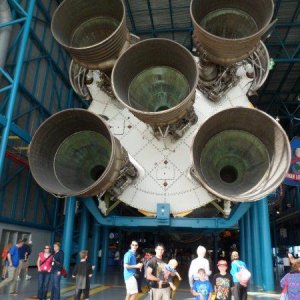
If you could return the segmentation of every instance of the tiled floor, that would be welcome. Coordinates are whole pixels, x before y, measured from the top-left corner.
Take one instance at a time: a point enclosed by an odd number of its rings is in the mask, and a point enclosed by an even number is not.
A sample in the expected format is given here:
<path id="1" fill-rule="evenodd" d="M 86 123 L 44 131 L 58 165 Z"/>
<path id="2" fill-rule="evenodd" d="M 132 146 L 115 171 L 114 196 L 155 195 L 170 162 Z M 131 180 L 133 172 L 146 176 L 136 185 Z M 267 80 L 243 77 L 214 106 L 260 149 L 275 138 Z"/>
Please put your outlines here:
<path id="1" fill-rule="evenodd" d="M 90 300 L 123 300 L 125 297 L 125 288 L 123 280 L 122 271 L 118 268 L 109 268 L 106 276 L 97 275 L 91 287 L 90 296 Z M 32 279 L 27 281 L 23 279 L 18 282 L 18 286 L 19 296 L 8 296 L 8 289 L 0 290 L 0 300 L 12 299 L 21 300 L 25 300 L 36 299 L 37 285 L 37 274 L 34 268 L 30 270 L 30 275 L 32 275 Z M 62 279 L 61 288 L 61 299 L 70 300 L 74 298 L 75 282 L 72 278 Z M 181 281 L 173 298 L 175 300 L 190 300 L 194 299 L 189 290 L 187 279 L 183 277 L 183 281 Z M 260 292 L 249 291 L 248 296 L 248 300 L 270 300 L 279 299 L 279 294 L 264 293 Z M 137 298 L 139 300 L 148 300 L 149 298 L 146 290 L 143 294 L 139 294 Z"/>

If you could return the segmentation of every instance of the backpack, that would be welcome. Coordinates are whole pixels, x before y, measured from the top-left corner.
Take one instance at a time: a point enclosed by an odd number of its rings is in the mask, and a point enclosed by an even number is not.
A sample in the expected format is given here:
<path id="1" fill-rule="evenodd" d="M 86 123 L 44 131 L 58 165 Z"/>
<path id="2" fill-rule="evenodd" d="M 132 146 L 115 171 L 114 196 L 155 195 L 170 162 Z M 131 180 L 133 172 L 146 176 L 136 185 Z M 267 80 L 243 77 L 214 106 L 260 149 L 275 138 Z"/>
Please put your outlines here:
<path id="1" fill-rule="evenodd" d="M 239 268 L 239 272 L 236 273 L 236 276 L 239 281 L 239 282 L 242 286 L 247 287 L 248 283 L 249 279 L 250 281 L 251 275 L 251 274 L 249 270 L 244 266 L 242 266 L 238 264 Z"/>

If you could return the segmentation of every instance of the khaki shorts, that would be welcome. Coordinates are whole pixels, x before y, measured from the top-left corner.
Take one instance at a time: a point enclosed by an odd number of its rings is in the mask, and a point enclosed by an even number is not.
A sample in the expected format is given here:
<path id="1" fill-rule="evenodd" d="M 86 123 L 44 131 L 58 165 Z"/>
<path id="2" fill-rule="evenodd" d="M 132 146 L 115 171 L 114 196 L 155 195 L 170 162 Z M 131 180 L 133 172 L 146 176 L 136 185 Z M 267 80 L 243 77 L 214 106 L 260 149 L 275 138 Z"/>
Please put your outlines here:
<path id="1" fill-rule="evenodd" d="M 22 266 L 23 269 L 25 269 L 29 267 L 29 261 L 27 260 L 25 261 L 23 261 Z"/>
<path id="2" fill-rule="evenodd" d="M 138 287 L 136 279 L 134 276 L 131 276 L 129 279 L 125 280 L 125 282 L 127 294 L 131 295 L 139 293 L 138 292 Z"/>
<path id="3" fill-rule="evenodd" d="M 150 295 L 150 299 L 153 300 L 170 300 L 170 288 L 168 287 L 166 288 L 160 288 L 162 289 L 156 288 L 151 288 Z"/>

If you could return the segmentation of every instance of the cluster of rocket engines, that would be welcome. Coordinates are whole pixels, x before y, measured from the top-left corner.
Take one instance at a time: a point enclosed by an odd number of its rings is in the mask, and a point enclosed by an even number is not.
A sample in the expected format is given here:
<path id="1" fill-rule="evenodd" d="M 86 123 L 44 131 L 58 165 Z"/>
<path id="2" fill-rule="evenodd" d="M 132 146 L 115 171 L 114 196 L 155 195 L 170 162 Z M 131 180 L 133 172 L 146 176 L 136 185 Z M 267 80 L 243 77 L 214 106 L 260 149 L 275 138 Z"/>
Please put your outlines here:
<path id="1" fill-rule="evenodd" d="M 121 0 L 63 0 L 53 15 L 51 27 L 55 40 L 67 50 L 72 58 L 69 75 L 71 83 L 76 93 L 84 99 L 93 100 L 88 85 L 96 73 L 103 78 L 102 90 L 114 101 L 118 101 L 140 121 L 147 124 L 149 131 L 162 143 L 167 139 L 175 143 L 197 124 L 191 147 L 190 174 L 198 184 L 203 186 L 214 198 L 240 202 L 258 200 L 275 190 L 282 181 L 288 170 L 290 162 L 290 151 L 289 140 L 278 122 L 265 113 L 252 107 L 237 106 L 214 113 L 204 120 L 199 120 L 194 107 L 197 88 L 208 102 L 217 103 L 240 81 L 239 69 L 244 68 L 244 75 L 252 79 L 252 85 L 247 94 L 255 92 L 263 83 L 261 71 L 267 76 L 269 57 L 262 40 L 270 31 L 274 6 L 272 0 L 191 0 L 190 13 L 194 28 L 193 39 L 197 55 L 195 56 L 183 46 L 171 40 L 161 38 L 142 40 L 127 31 L 125 5 Z M 140 175 L 127 150 L 112 133 L 105 117 L 83 109 L 67 109 L 54 114 L 39 127 L 32 140 L 29 150 L 29 161 L 32 174 L 39 185 L 47 191 L 58 196 L 102 197 L 105 193 L 117 199 L 129 184 L 133 184 Z M 259 68 L 253 61 L 259 61 Z"/>

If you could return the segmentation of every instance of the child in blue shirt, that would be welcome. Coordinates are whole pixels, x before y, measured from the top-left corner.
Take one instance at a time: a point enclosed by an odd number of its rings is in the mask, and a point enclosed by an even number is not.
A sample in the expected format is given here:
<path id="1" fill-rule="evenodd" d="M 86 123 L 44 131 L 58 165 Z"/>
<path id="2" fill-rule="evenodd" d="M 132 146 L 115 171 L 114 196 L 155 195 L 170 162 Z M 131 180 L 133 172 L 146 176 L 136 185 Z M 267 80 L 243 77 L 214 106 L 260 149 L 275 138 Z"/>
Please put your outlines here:
<path id="1" fill-rule="evenodd" d="M 192 293 L 195 297 L 196 296 L 195 300 L 210 300 L 213 291 L 211 283 L 206 278 L 206 274 L 204 269 L 200 268 L 198 271 L 199 280 L 194 281 L 192 289 Z"/>

